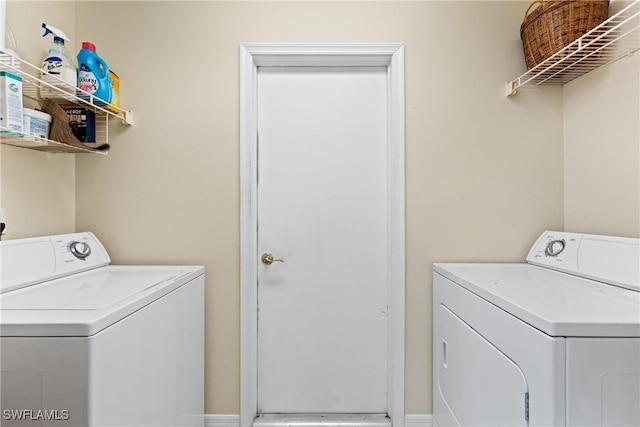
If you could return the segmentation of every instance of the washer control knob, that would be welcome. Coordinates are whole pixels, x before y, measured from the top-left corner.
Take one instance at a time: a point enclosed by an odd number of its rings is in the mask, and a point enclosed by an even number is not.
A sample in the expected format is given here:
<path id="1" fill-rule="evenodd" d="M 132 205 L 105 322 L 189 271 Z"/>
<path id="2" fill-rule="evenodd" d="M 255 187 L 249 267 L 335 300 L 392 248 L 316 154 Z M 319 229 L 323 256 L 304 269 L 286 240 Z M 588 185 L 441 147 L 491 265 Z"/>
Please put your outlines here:
<path id="1" fill-rule="evenodd" d="M 566 243 L 564 239 L 555 239 L 557 240 L 553 240 L 548 243 L 545 249 L 545 255 L 549 256 L 554 257 L 558 256 L 565 248 Z"/>
<path id="2" fill-rule="evenodd" d="M 83 260 L 87 258 L 91 253 L 91 247 L 85 242 L 74 241 L 69 244 L 69 249 L 72 254 L 77 258 Z"/>

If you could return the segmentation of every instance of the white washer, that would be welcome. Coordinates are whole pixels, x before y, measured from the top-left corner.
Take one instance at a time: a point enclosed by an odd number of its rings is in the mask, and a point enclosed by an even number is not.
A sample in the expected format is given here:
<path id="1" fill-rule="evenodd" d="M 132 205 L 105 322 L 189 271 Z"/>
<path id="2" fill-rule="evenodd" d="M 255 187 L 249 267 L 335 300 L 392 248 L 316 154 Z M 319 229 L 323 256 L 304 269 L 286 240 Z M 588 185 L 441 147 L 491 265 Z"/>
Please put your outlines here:
<path id="1" fill-rule="evenodd" d="M 2 426 L 63 426 L 67 427 L 128 426 L 203 426 L 204 415 L 204 268 L 200 266 L 112 266 L 106 250 L 93 234 L 87 232 L 0 242 L 0 350 L 1 380 L 0 401 Z"/>
<path id="2" fill-rule="evenodd" d="M 443 426 L 640 426 L 640 240 L 636 239 L 545 231 L 536 242 L 527 256 L 527 264 L 434 264 L 433 308 L 434 312 L 433 405 L 435 425 Z"/>

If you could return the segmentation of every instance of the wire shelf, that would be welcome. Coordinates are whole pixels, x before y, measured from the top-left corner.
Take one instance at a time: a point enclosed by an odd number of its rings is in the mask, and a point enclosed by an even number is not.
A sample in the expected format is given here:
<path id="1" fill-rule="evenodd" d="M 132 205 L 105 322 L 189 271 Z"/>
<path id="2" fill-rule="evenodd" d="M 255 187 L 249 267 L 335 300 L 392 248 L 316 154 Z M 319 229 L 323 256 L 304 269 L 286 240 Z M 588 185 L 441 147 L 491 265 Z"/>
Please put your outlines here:
<path id="1" fill-rule="evenodd" d="M 506 89 L 506 96 L 513 96 L 520 87 L 527 85 L 564 85 L 591 72 L 632 54 L 640 49 L 640 0 L 635 1 L 614 15 L 550 57 L 540 64 L 508 83 Z"/>
<path id="2" fill-rule="evenodd" d="M 49 75 L 47 81 L 41 80 L 41 69 L 32 64 L 0 49 L 0 70 L 10 72 L 22 77 L 22 91 L 24 97 L 39 102 L 48 98 L 65 107 L 88 108 L 95 113 L 95 146 L 107 145 L 108 141 L 108 123 L 110 117 L 116 117 L 127 125 L 133 124 L 133 116 L 131 112 L 105 103 L 92 95 L 68 84 L 55 76 Z M 107 150 L 86 149 L 56 141 L 27 135 L 18 134 L 0 126 L 0 143 L 25 148 L 55 153 L 84 153 L 107 154 Z"/>
<path id="3" fill-rule="evenodd" d="M 23 148 L 52 153 L 78 153 L 76 154 L 87 153 L 107 155 L 108 151 L 103 151 L 86 148 L 86 149 L 66 144 L 56 141 L 38 137 L 31 135 L 26 135 L 13 132 L 6 128 L 0 126 L 0 140 L 2 144 Z"/>

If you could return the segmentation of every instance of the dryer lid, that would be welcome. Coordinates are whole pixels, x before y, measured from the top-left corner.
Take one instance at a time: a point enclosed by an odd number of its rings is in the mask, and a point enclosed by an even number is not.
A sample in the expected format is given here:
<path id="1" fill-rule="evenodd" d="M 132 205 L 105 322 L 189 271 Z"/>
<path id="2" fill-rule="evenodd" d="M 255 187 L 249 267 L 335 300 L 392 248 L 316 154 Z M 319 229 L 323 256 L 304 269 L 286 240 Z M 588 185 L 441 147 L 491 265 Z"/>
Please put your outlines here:
<path id="1" fill-rule="evenodd" d="M 551 336 L 578 337 L 640 337 L 640 292 L 630 290 L 528 264 L 452 263 L 448 264 L 434 264 L 434 271 L 532 326 Z"/>

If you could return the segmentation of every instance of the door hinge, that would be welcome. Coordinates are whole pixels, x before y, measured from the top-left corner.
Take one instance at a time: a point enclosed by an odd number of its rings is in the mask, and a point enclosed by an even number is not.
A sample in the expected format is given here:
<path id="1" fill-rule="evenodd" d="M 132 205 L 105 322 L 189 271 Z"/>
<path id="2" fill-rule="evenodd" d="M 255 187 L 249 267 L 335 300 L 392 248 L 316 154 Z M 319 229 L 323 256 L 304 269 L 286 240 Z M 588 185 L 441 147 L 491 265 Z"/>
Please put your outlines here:
<path id="1" fill-rule="evenodd" d="M 527 426 L 529 422 L 529 392 L 525 392 L 525 421 L 527 422 Z"/>

